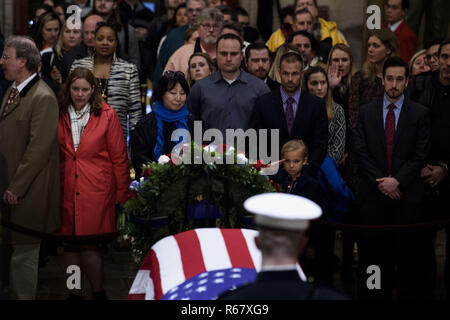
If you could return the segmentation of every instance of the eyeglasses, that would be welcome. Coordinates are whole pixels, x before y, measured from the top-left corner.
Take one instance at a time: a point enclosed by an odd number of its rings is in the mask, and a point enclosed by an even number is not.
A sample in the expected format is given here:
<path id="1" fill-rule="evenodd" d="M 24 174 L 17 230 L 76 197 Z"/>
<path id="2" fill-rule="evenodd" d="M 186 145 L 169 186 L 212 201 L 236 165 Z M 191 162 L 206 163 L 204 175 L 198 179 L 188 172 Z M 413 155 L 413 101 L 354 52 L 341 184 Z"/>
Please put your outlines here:
<path id="1" fill-rule="evenodd" d="M 173 79 L 179 77 L 185 78 L 185 74 L 183 72 L 179 71 L 173 71 L 169 70 L 165 72 L 164 72 L 163 76 L 169 78 L 169 79 Z"/>
<path id="2" fill-rule="evenodd" d="M 216 25 L 212 25 L 208 23 L 204 23 L 206 24 L 201 24 L 202 27 L 208 30 L 211 30 L 209 29 L 213 28 L 213 30 L 217 30 L 221 27 L 220 26 L 215 24 Z"/>
<path id="3" fill-rule="evenodd" d="M 9 56 L 5 54 L 4 55 L 3 54 L 1 58 L 5 61 L 5 62 L 11 58 L 14 58 L 10 56 Z"/>
<path id="4" fill-rule="evenodd" d="M 434 58 L 434 59 L 438 59 L 438 57 L 437 53 L 435 54 L 430 54 L 432 55 L 428 54 L 427 53 L 426 58 L 429 62 L 430 61 Z"/>
<path id="5" fill-rule="evenodd" d="M 189 8 L 186 10 L 190 13 L 197 12 L 195 13 L 199 13 L 204 9 L 198 9 L 200 8 L 195 9 L 191 8 Z"/>

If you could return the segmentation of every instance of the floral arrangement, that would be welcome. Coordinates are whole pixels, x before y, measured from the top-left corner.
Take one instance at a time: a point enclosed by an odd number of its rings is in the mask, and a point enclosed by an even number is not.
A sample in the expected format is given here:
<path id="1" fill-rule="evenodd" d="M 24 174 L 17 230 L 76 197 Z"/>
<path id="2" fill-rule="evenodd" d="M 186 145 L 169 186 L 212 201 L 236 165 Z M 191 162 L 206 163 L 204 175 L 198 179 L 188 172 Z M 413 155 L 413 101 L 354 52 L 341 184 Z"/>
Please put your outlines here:
<path id="1" fill-rule="evenodd" d="M 163 155 L 155 162 L 144 165 L 142 169 L 142 176 L 139 181 L 133 181 L 130 186 L 132 197 L 125 204 L 119 218 L 119 227 L 125 240 L 130 242 L 136 262 L 142 261 L 151 245 L 163 237 L 198 227 L 204 227 L 206 222 L 212 220 L 216 227 L 238 228 L 243 226 L 243 219 L 246 214 L 242 203 L 249 197 L 258 193 L 281 191 L 278 186 L 261 174 L 267 166 L 259 161 L 255 164 L 251 165 L 243 153 L 230 146 L 223 145 L 215 146 L 199 146 L 194 143 L 182 145 L 178 151 L 169 155 Z M 201 204 L 212 207 L 201 220 L 189 217 L 188 213 L 193 206 Z M 232 160 L 233 164 L 220 164 L 224 159 Z M 203 157 L 203 162 L 195 161 L 198 156 Z M 190 159 L 190 164 L 180 161 Z"/>

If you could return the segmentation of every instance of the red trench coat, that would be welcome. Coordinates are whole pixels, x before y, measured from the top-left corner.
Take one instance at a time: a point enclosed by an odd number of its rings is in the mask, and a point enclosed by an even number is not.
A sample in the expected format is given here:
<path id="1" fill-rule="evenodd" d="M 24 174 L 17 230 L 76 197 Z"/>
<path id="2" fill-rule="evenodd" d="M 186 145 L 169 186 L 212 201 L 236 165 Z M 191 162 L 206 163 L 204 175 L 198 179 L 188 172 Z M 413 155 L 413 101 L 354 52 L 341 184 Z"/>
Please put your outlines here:
<path id="1" fill-rule="evenodd" d="M 107 104 L 102 101 L 102 111 L 99 118 L 92 113 L 81 137 L 80 143 L 76 152 L 74 150 L 70 121 L 68 113 L 61 113 L 58 125 L 60 157 L 61 197 L 61 234 L 68 235 L 91 235 L 102 234 L 116 231 L 115 204 L 126 202 L 130 181 L 130 175 L 126 147 L 119 119 L 114 110 Z M 75 234 L 73 232 L 75 222 Z"/>

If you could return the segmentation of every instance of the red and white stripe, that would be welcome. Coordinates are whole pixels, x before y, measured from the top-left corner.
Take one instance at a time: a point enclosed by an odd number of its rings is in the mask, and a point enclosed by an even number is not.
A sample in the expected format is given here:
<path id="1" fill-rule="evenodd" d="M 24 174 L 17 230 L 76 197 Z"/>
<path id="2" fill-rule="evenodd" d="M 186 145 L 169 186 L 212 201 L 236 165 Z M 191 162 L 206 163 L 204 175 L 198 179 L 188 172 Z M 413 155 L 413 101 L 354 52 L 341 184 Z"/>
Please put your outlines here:
<path id="1" fill-rule="evenodd" d="M 256 247 L 254 239 L 258 232 L 254 230 L 244 229 L 201 228 L 187 231 L 162 239 L 152 246 L 136 276 L 128 295 L 128 300 L 158 300 L 172 288 L 201 273 L 207 271 L 217 270 L 235 267 L 248 268 L 253 268 L 259 271 L 261 267 L 261 252 Z M 307 280 L 302 271 L 302 279 Z"/>

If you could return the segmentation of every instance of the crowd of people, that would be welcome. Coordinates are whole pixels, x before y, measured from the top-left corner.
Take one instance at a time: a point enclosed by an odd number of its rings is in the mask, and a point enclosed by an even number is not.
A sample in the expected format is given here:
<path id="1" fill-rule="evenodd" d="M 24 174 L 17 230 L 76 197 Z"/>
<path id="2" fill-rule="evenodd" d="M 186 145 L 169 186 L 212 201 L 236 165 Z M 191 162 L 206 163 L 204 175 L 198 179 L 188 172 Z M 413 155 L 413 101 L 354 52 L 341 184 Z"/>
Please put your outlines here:
<path id="1" fill-rule="evenodd" d="M 450 180 L 447 175 L 450 155 L 450 40 L 425 33 L 423 49 L 418 47 L 418 27 L 408 27 L 409 0 L 385 0 L 385 20 L 382 28 L 368 31 L 364 64 L 359 71 L 351 47 L 336 23 L 320 17 L 317 0 L 295 0 L 292 6 L 280 10 L 281 27 L 268 36 L 249 26 L 249 14 L 242 7 L 229 7 L 227 1 L 187 0 L 166 0 L 164 14 L 157 17 L 139 0 L 88 0 L 66 1 L 46 0 L 35 10 L 29 36 L 9 36 L 2 45 L 0 91 L 3 100 L 0 110 L 0 210 L 4 227 L 1 233 L 0 298 L 35 299 L 39 265 L 50 245 L 42 242 L 38 234 L 56 234 L 64 236 L 64 260 L 67 266 L 79 265 L 90 281 L 94 299 L 104 300 L 102 253 L 98 245 L 112 240 L 116 231 L 116 205 L 127 201 L 131 169 L 140 177 L 142 164 L 157 160 L 186 138 L 172 141 L 172 133 L 178 128 L 193 131 L 194 121 L 201 121 L 203 130 L 216 129 L 225 136 L 228 129 L 279 130 L 278 150 L 283 162 L 280 171 L 270 178 L 281 185 L 284 192 L 305 197 L 317 203 L 324 213 L 320 219 L 363 226 L 410 225 L 408 233 L 383 229 L 360 232 L 343 232 L 343 276 L 351 269 L 353 249 L 356 241 L 359 256 L 358 299 L 393 299 L 434 298 L 436 278 L 435 229 L 424 229 L 413 225 L 449 218 Z M 314 223 L 307 232 L 309 243 L 298 258 L 311 282 L 333 286 L 335 229 Z M 367 266 L 378 265 L 382 271 L 381 289 L 371 290 L 366 286 Z M 82 26 L 79 30 L 67 24 L 69 3 L 81 7 Z M 445 287 L 450 297 L 450 245 L 446 245 Z M 145 114 L 147 86 L 150 82 L 153 89 L 151 113 Z M 69 298 L 76 300 L 82 299 L 80 289 L 72 289 Z M 441 228 L 446 227 L 446 242 L 450 242 L 450 228 L 442 223 Z M 79 242 L 82 236 L 91 236 L 89 241 Z"/>

